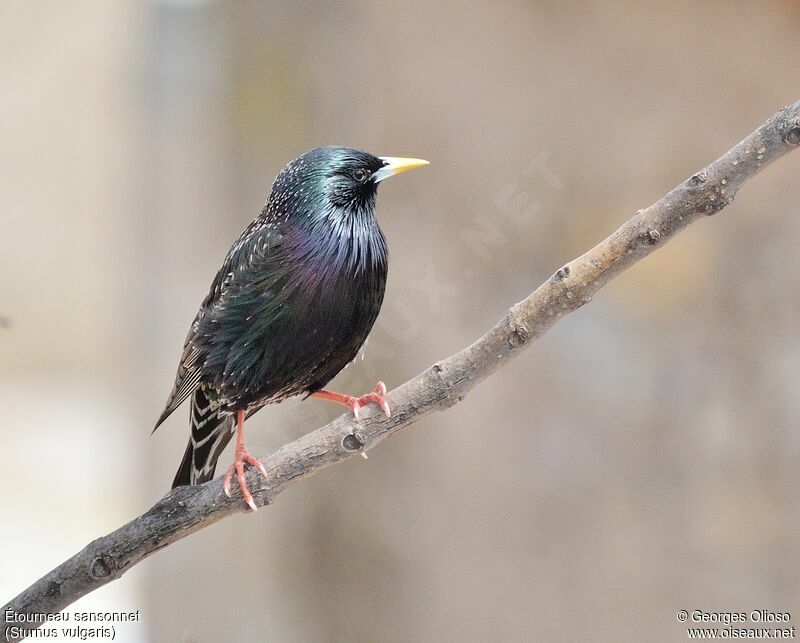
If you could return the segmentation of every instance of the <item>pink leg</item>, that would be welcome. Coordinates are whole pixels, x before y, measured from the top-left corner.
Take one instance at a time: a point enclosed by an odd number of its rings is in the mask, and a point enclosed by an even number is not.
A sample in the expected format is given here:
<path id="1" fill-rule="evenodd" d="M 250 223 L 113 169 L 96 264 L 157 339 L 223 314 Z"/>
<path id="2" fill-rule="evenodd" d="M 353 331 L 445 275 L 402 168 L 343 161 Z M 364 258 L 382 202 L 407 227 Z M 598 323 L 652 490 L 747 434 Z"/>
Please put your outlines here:
<path id="1" fill-rule="evenodd" d="M 244 424 L 245 410 L 237 410 L 236 429 L 237 433 L 236 440 L 235 458 L 234 463 L 225 474 L 223 486 L 225 492 L 228 497 L 231 497 L 231 479 L 234 472 L 236 473 L 236 478 L 242 493 L 243 499 L 252 511 L 256 511 L 257 507 L 247 485 L 244 472 L 244 463 L 256 467 L 264 476 L 268 475 L 262 463 L 256 458 L 249 453 L 244 444 Z"/>
<path id="2" fill-rule="evenodd" d="M 391 412 L 388 403 L 385 399 L 386 392 L 386 388 L 383 382 L 379 381 L 372 392 L 366 394 L 359 397 L 352 396 L 324 389 L 312 394 L 312 397 L 316 397 L 347 406 L 352 411 L 356 421 L 360 421 L 360 409 L 364 406 L 370 403 L 375 403 L 379 405 L 387 417 L 391 417 Z"/>

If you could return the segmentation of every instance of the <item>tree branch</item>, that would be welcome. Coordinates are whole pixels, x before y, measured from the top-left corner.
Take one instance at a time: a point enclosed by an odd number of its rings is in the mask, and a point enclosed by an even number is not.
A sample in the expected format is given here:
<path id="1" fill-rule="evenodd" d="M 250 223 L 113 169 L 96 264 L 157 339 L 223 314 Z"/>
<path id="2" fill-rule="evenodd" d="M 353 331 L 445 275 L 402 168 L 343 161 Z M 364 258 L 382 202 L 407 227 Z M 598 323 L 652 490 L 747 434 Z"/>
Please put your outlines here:
<path id="1" fill-rule="evenodd" d="M 694 220 L 718 212 L 730 203 L 745 181 L 790 150 L 800 146 L 800 101 L 778 112 L 727 153 L 673 189 L 650 207 L 639 211 L 610 236 L 583 255 L 569 262 L 524 300 L 513 306 L 493 328 L 471 345 L 451 357 L 438 362 L 388 395 L 393 412 L 391 419 L 374 410 L 357 425 L 348 414 L 281 447 L 264 460 L 267 477 L 250 470 L 247 479 L 258 506 L 268 505 L 281 490 L 321 469 L 362 452 L 432 412 L 448 408 L 465 397 L 466 393 L 517 355 L 564 316 L 589 302 L 597 291 L 616 276 L 663 244 Z M 201 486 L 176 488 L 145 513 L 115 531 L 96 540 L 22 592 L 3 608 L 5 636 L 10 625 L 8 613 L 56 613 L 86 594 L 123 575 L 131 567 L 158 550 L 225 517 L 246 510 L 240 496 L 229 500 L 222 491 L 221 477 Z"/>

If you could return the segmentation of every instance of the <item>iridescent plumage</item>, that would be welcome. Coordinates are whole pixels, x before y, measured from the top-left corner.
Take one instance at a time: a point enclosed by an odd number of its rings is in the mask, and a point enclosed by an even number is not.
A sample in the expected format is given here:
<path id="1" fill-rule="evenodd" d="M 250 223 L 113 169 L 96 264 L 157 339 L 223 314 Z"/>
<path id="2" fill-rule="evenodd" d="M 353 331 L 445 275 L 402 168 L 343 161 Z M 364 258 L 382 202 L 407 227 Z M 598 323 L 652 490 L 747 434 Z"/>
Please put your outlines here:
<path id="1" fill-rule="evenodd" d="M 352 148 L 326 147 L 310 151 L 288 164 L 278 175 L 262 212 L 244 231 L 229 252 L 197 314 L 186 340 L 173 390 L 156 428 L 187 398 L 193 397 L 190 413 L 191 437 L 173 485 L 197 484 L 213 477 L 216 461 L 232 434 L 235 413 L 242 411 L 249 415 L 266 405 L 297 395 L 314 394 L 356 357 L 376 319 L 383 300 L 388 268 L 387 244 L 374 215 L 377 182 L 391 174 L 391 161 Z"/>

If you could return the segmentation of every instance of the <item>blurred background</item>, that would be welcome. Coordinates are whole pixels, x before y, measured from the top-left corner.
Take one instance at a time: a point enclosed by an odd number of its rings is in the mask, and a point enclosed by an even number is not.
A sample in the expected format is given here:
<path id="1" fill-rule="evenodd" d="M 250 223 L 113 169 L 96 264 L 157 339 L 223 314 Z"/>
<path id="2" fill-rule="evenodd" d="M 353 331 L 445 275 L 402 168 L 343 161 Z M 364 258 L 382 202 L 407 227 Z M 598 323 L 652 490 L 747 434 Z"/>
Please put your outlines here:
<path id="1" fill-rule="evenodd" d="M 260 210 L 273 178 L 285 163 L 309 148 L 340 143 L 382 154 L 426 157 L 432 166 L 382 186 L 378 213 L 392 252 L 388 293 L 365 357 L 334 380 L 335 388 L 361 394 L 381 378 L 394 387 L 475 339 L 554 271 L 741 139 L 777 109 L 800 98 L 800 9 L 796 3 L 678 2 L 665 4 L 520 2 L 77 1 L 0 4 L 0 192 L 3 202 L 0 242 L 0 369 L 2 521 L 0 528 L 0 602 L 4 602 L 84 545 L 151 507 L 168 489 L 188 437 L 186 408 L 149 436 L 170 388 L 186 331 L 230 243 Z M 290 488 L 269 509 L 228 519 L 169 547 L 70 609 L 142 610 L 142 622 L 118 628 L 121 641 L 368 641 L 675 640 L 686 636 L 676 610 L 798 612 L 800 595 L 800 394 L 800 207 L 796 201 L 800 155 L 794 153 L 745 186 L 730 209 L 697 224 L 625 274 L 452 410 L 428 418 L 372 451 Z M 247 438 L 252 452 L 263 455 L 336 416 L 340 410 L 324 403 L 291 401 L 258 413 Z"/>

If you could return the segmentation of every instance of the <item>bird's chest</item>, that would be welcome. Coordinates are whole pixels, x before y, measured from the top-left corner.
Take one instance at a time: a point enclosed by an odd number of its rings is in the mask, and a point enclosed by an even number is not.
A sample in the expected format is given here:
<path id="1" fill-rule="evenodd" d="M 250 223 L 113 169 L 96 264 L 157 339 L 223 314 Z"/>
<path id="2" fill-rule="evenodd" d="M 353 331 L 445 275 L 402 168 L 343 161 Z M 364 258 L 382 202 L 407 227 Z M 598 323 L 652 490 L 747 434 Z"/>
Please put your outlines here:
<path id="1" fill-rule="evenodd" d="M 328 236 L 318 250 L 296 263 L 297 293 L 307 303 L 296 308 L 298 313 L 307 315 L 307 323 L 321 326 L 320 333 L 342 331 L 346 335 L 355 331 L 367 320 L 370 328 L 382 301 L 387 277 L 387 259 L 384 239 L 380 230 L 376 228 L 368 232 L 350 228 L 348 233 Z"/>
<path id="2" fill-rule="evenodd" d="M 256 380 L 251 388 L 258 391 L 261 398 L 278 399 L 317 390 L 322 387 L 357 356 L 359 350 L 366 340 L 380 310 L 385 290 L 387 272 L 385 263 L 379 263 L 370 269 L 353 271 L 346 266 L 330 266 L 305 275 L 300 274 L 293 295 L 286 300 L 284 313 L 263 338 L 263 357 L 259 366 L 253 373 Z"/>
<path id="3" fill-rule="evenodd" d="M 328 267 L 323 279 L 314 278 L 303 283 L 297 295 L 306 298 L 306 304 L 292 309 L 296 314 L 292 326 L 306 330 L 297 349 L 307 353 L 310 363 L 338 357 L 335 361 L 345 360 L 338 368 L 343 368 L 355 355 L 371 329 L 381 307 L 385 289 L 387 272 L 385 262 L 365 269 L 352 270 L 350 266 Z"/>
<path id="4" fill-rule="evenodd" d="M 382 304 L 387 274 L 386 254 L 378 255 L 372 247 L 339 250 L 340 246 L 333 246 L 333 251 L 287 254 L 269 271 L 269 280 L 256 275 L 250 287 L 251 296 L 232 301 L 225 316 L 213 330 L 218 342 L 211 357 L 226 367 L 214 369 L 214 379 L 221 396 L 232 406 L 249 408 L 321 388 L 355 357 L 369 334 Z"/>

